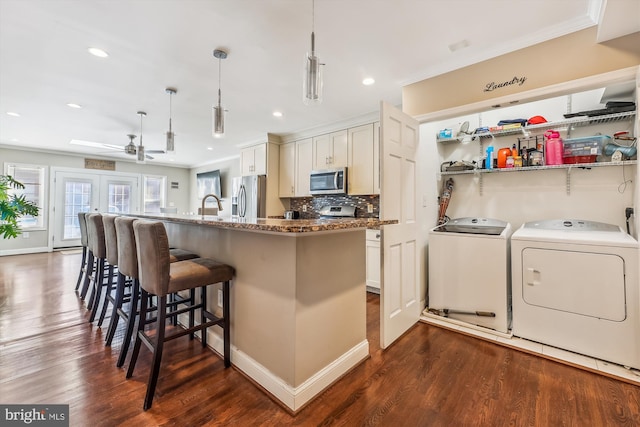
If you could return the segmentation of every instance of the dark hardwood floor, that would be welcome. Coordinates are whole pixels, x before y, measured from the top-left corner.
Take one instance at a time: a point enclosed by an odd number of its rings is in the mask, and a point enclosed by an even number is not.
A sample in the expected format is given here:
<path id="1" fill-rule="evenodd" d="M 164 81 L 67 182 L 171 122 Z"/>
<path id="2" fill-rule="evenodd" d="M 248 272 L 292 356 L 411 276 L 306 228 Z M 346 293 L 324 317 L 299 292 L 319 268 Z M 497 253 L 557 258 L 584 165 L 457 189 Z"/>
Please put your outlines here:
<path id="1" fill-rule="evenodd" d="M 70 404 L 70 425 L 79 426 L 186 426 L 219 425 L 249 426 L 318 425 L 361 426 L 636 426 L 640 425 L 640 387 L 595 374 L 426 324 L 419 323 L 385 352 L 379 348 L 379 298 L 368 295 L 367 318 L 371 357 L 323 393 L 294 417 L 277 404 L 233 367 L 225 370 L 221 358 L 209 349 L 202 349 L 199 342 L 184 338 L 167 343 L 153 407 L 145 413 L 142 408 L 150 359 L 148 350 L 142 352 L 133 378 L 125 381 L 125 370 L 114 366 L 123 335 L 119 330 L 111 348 L 104 347 L 106 328 L 100 329 L 87 323 L 88 314 L 74 290 L 81 255 L 45 254 L 0 257 L 0 403 L 39 404 Z"/>

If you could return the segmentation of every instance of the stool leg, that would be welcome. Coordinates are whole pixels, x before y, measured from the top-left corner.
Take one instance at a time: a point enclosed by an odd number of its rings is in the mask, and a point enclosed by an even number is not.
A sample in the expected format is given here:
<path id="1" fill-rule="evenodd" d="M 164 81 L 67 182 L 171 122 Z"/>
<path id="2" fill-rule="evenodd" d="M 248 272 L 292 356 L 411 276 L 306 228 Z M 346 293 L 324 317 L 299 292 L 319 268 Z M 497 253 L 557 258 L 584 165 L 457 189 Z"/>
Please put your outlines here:
<path id="1" fill-rule="evenodd" d="M 83 245 L 82 252 L 82 258 L 80 270 L 76 286 L 75 285 L 75 289 L 77 292 L 79 288 L 82 281 L 83 275 L 86 270 L 87 252 L 87 247 Z"/>
<path id="2" fill-rule="evenodd" d="M 192 329 L 195 325 L 195 311 L 196 310 L 192 309 L 189 312 L 189 328 L 191 328 Z M 195 306 L 195 289 L 190 289 L 189 292 L 189 299 L 190 297 L 189 305 L 193 306 L 194 304 Z M 195 335 L 196 334 L 192 333 L 190 335 L 190 340 L 194 339 Z"/>
<path id="3" fill-rule="evenodd" d="M 226 369 L 231 366 L 230 359 L 230 294 L 229 296 L 230 288 L 230 282 L 226 280 L 223 284 L 223 336 L 224 344 L 223 342 L 224 350 L 224 365 Z"/>
<path id="4" fill-rule="evenodd" d="M 124 364 L 125 360 L 133 333 L 136 320 L 139 316 L 138 309 L 138 303 L 140 296 L 140 288 L 138 279 L 133 279 L 131 291 L 131 295 L 130 308 L 127 321 L 125 336 L 121 347 L 120 352 L 116 366 L 121 368 Z"/>
<path id="5" fill-rule="evenodd" d="M 91 307 L 91 314 L 89 320 L 90 324 L 95 320 L 100 302 L 104 281 L 105 259 L 100 257 L 98 260 L 98 267 L 96 270 L 93 293 L 92 294 L 88 305 Z"/>
<path id="6" fill-rule="evenodd" d="M 167 304 L 167 295 L 158 298 L 158 305 L 155 342 L 153 346 L 153 358 L 152 365 L 149 377 L 148 385 L 143 408 L 145 411 L 151 407 L 157 383 L 160 367 L 163 349 L 165 333 Z"/>
<path id="7" fill-rule="evenodd" d="M 80 294 L 81 299 L 84 300 L 86 296 L 87 292 L 89 288 L 91 278 L 94 272 L 95 258 L 92 252 L 88 250 L 88 255 L 87 266 L 85 274 L 84 280 Z"/>
<path id="8" fill-rule="evenodd" d="M 207 301 L 207 286 L 201 286 L 201 307 L 200 312 L 201 316 L 200 321 L 203 326 L 207 321 L 205 314 Z M 201 333 L 201 339 L 202 347 L 206 347 L 207 343 L 207 328 L 203 328 L 200 333 Z M 195 298 L 193 298 L 192 304 L 195 304 Z M 194 325 L 189 325 L 192 327 Z M 195 295 L 192 296 L 195 297 Z"/>
<path id="9" fill-rule="evenodd" d="M 140 303 L 140 307 L 139 318 L 135 341 L 131 359 L 128 368 L 126 375 L 127 379 L 131 377 L 134 371 L 137 360 L 139 354 L 140 348 L 142 342 L 139 334 L 144 334 L 145 321 L 147 314 L 147 308 L 148 294 L 141 288 Z"/>
<path id="10" fill-rule="evenodd" d="M 120 316 L 118 312 L 122 307 L 124 299 L 125 287 L 125 277 L 122 273 L 118 273 L 116 285 L 116 293 L 111 316 L 106 337 L 105 343 L 106 346 L 110 346 L 116 331 Z"/>
<path id="11" fill-rule="evenodd" d="M 101 327 L 105 318 L 109 303 L 111 301 L 114 299 L 111 296 L 113 290 L 113 286 L 112 286 L 114 278 L 114 266 L 110 264 L 108 267 L 108 275 L 105 293 L 104 292 L 103 303 L 102 308 L 98 323 L 98 327 Z"/>

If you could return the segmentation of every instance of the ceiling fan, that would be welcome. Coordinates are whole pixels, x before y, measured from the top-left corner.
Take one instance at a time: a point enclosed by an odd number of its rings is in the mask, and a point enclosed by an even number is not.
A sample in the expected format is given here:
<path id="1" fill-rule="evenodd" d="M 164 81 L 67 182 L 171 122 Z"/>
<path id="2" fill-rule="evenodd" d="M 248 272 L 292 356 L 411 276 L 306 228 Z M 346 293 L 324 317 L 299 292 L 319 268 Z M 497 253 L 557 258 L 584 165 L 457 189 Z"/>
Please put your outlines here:
<path id="1" fill-rule="evenodd" d="M 123 145 L 125 146 L 90 141 L 76 140 L 69 141 L 73 145 L 78 145 L 111 150 L 118 151 L 122 151 L 126 154 L 134 156 L 137 155 L 137 150 L 138 146 L 134 144 L 134 140 L 137 136 L 133 134 L 128 134 L 130 141 L 127 145 Z M 163 154 L 166 152 L 163 150 L 145 150 L 145 157 L 150 160 L 155 159 L 148 153 L 155 154 Z"/>

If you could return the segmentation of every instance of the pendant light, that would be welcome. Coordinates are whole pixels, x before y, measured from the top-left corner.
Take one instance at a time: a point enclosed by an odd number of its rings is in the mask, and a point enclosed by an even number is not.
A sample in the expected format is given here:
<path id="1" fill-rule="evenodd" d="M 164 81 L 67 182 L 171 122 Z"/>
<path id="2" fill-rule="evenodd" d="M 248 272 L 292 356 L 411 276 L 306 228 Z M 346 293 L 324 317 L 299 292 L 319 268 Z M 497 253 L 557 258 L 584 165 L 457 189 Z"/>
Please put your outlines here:
<path id="1" fill-rule="evenodd" d="M 321 104 L 322 100 L 323 86 L 322 66 L 326 64 L 321 63 L 315 51 L 315 35 L 314 31 L 315 11 L 315 0 L 312 0 L 312 21 L 311 44 L 311 51 L 305 55 L 305 60 L 303 82 L 303 101 L 305 105 Z"/>
<path id="2" fill-rule="evenodd" d="M 227 58 L 228 54 L 225 50 L 219 49 L 214 49 L 213 56 L 218 59 L 219 65 L 219 76 L 218 101 L 217 105 L 213 107 L 213 136 L 217 138 L 223 137 L 225 132 L 225 114 L 226 110 L 222 107 L 221 102 L 221 60 Z"/>
<path id="3" fill-rule="evenodd" d="M 143 145 L 143 138 L 142 125 L 143 117 L 146 116 L 146 112 L 140 111 L 136 112 L 140 117 L 140 135 L 139 144 L 137 148 L 137 156 L 136 163 L 141 164 L 142 164 L 146 163 L 146 159 L 144 146 Z"/>
<path id="4" fill-rule="evenodd" d="M 169 109 L 169 129 L 166 135 L 166 152 L 171 153 L 175 152 L 174 139 L 175 135 L 172 131 L 172 108 L 171 110 L 172 104 L 172 95 L 177 94 L 177 89 L 169 87 L 164 90 L 168 93 L 170 98 Z"/>

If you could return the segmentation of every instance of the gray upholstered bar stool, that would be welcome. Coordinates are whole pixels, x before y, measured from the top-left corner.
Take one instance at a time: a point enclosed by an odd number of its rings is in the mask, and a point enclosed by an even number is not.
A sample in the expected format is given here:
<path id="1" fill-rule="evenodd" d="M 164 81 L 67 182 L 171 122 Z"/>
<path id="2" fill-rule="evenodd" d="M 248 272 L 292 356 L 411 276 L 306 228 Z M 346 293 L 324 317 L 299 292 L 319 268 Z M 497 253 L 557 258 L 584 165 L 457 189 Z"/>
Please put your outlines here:
<path id="1" fill-rule="evenodd" d="M 87 274 L 88 266 L 88 243 L 86 221 L 85 216 L 87 213 L 81 211 L 78 215 L 78 219 L 81 237 L 82 253 L 82 257 L 79 274 L 75 290 L 78 291 L 82 282 L 83 277 Z"/>
<path id="2" fill-rule="evenodd" d="M 98 327 L 102 326 L 109 304 L 115 305 L 115 296 L 113 291 L 116 287 L 114 283 L 115 274 L 117 273 L 118 259 L 117 239 L 115 227 L 115 220 L 118 215 L 108 214 L 104 214 L 102 217 L 104 232 L 106 256 L 107 268 L 107 278 L 103 295 L 102 304 L 102 308 L 98 322 Z"/>
<path id="3" fill-rule="evenodd" d="M 126 377 L 130 378 L 134 371 L 141 344 L 144 343 L 153 353 L 153 357 L 143 409 L 146 410 L 151 407 L 159 373 L 164 343 L 168 341 L 200 330 L 202 345 L 206 346 L 206 329 L 214 325 L 218 325 L 223 328 L 224 338 L 224 367 L 230 366 L 230 345 L 229 294 L 230 282 L 235 272 L 231 266 L 206 258 L 199 258 L 173 263 L 169 262 L 169 245 L 165 228 L 162 222 L 141 221 L 133 223 L 139 265 L 138 270 L 141 289 L 140 312 L 136 338 L 131 360 Z M 201 292 L 200 302 L 194 302 L 187 307 L 175 308 L 172 312 L 167 312 L 167 296 L 172 293 L 198 288 Z M 184 329 L 178 328 L 167 336 L 165 332 L 167 316 L 187 312 L 192 320 L 198 308 L 200 312 L 200 324 Z M 207 285 L 222 283 L 223 299 L 223 317 L 218 317 L 207 309 Z M 149 295 L 156 295 L 158 299 L 157 313 L 152 333 L 146 331 Z"/>
<path id="4" fill-rule="evenodd" d="M 126 323 L 125 335 L 116 365 L 120 368 L 124 364 L 137 318 L 140 289 L 138 278 L 138 260 L 133 225 L 137 219 L 129 217 L 118 217 L 114 219 L 118 257 L 118 276 L 116 284 L 116 290 L 112 313 L 106 339 L 106 346 L 111 344 L 121 318 Z M 181 249 L 176 248 L 170 250 L 170 261 L 175 262 L 197 258 L 197 254 Z M 182 302 L 184 298 L 176 298 L 177 302 Z M 128 283 L 132 285 L 127 293 Z M 128 310 L 124 305 L 128 302 Z M 172 317 L 177 320 L 177 315 Z"/>
<path id="5" fill-rule="evenodd" d="M 101 214 L 97 213 L 92 213 L 87 216 L 88 243 L 94 258 L 96 258 L 96 264 L 91 281 L 91 288 L 92 292 L 86 307 L 91 310 L 89 321 L 90 323 L 94 321 L 98 311 L 104 286 L 109 288 L 108 277 L 105 273 L 109 267 L 106 258 L 106 247 L 105 240 L 104 225 Z"/>

